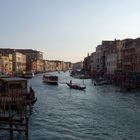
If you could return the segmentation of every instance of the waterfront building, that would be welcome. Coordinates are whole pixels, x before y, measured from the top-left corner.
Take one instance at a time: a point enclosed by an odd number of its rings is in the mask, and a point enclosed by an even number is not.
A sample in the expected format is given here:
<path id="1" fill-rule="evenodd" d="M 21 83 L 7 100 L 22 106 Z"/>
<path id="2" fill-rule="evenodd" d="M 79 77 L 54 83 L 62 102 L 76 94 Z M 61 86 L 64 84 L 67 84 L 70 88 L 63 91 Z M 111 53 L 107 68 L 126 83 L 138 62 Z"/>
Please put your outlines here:
<path id="1" fill-rule="evenodd" d="M 101 47 L 103 46 L 99 45 L 96 47 L 96 65 L 97 73 L 99 73 L 101 71 L 102 67 L 101 63 L 102 64 L 101 62 L 102 54 L 102 49 L 101 51 L 102 48 Z"/>
<path id="2" fill-rule="evenodd" d="M 35 66 L 35 60 L 37 62 L 36 60 L 43 60 L 43 53 L 39 51 L 30 49 L 16 49 L 4 48 L 0 48 L 0 51 L 2 55 L 5 55 L 11 53 L 12 54 L 16 52 L 14 51 L 16 51 L 25 55 L 26 55 L 26 70 L 24 71 L 32 71 L 34 64 Z M 38 64 L 39 62 L 37 63 L 37 67 L 38 65 L 42 65 L 43 64 Z M 15 68 L 12 69 L 15 71 Z M 39 70 L 41 69 L 43 68 L 39 68 Z M 14 65 L 15 67 L 15 64 Z"/>
<path id="3" fill-rule="evenodd" d="M 90 60 L 91 58 L 91 72 L 92 76 L 96 76 L 95 75 L 97 71 L 96 57 L 96 52 L 92 52 L 94 53 L 91 53 Z"/>
<path id="4" fill-rule="evenodd" d="M 110 53 L 112 54 L 108 54 L 106 58 L 106 67 L 107 69 L 106 74 L 109 75 L 113 75 L 115 70 L 117 69 L 117 53 Z"/>
<path id="5" fill-rule="evenodd" d="M 72 63 L 70 62 L 63 62 L 62 60 L 61 64 L 62 62 L 62 70 L 64 71 L 68 70 L 72 68 Z"/>
<path id="6" fill-rule="evenodd" d="M 5 55 L 7 54 L 4 55 L 0 54 L 0 73 L 5 74 L 12 74 L 12 54 L 9 54 Z"/>
<path id="7" fill-rule="evenodd" d="M 66 71 L 67 67 L 66 68 L 66 63 L 62 61 L 62 70 L 65 71 Z"/>
<path id="8" fill-rule="evenodd" d="M 31 65 L 32 63 L 31 68 L 32 68 L 31 71 L 35 73 L 41 73 L 45 71 L 45 60 L 32 60 Z"/>
<path id="9" fill-rule="evenodd" d="M 117 69 L 117 54 L 118 56 L 117 51 L 117 43 L 115 43 L 119 41 L 115 40 L 113 41 L 105 41 L 101 43 L 103 44 L 102 47 L 103 51 L 102 55 L 103 53 L 102 65 L 102 69 L 105 70 L 107 70 L 103 72 L 108 75 L 114 75 L 114 73 Z"/>
<path id="10" fill-rule="evenodd" d="M 51 62 L 54 62 L 54 71 L 63 71 L 65 69 L 65 65 L 63 61 L 54 60 Z"/>
<path id="11" fill-rule="evenodd" d="M 39 68 L 36 68 L 40 70 L 38 71 L 42 70 L 42 65 L 41 67 L 42 63 L 43 57 L 43 53 L 39 51 L 30 49 L 17 49 L 18 51 L 26 55 L 26 71 L 32 71 L 33 67 L 31 66 L 33 66 L 33 62 L 35 62 L 35 60 L 37 63 L 37 67 Z M 40 61 L 38 61 L 36 60 L 38 60 Z M 39 64 L 40 62 L 41 64 Z M 38 66 L 40 65 L 40 67 Z"/>
<path id="12" fill-rule="evenodd" d="M 136 46 L 135 49 L 136 57 L 135 55 L 136 59 L 136 64 L 135 68 L 136 72 L 140 73 L 140 38 L 137 38 L 135 41 Z"/>
<path id="13" fill-rule="evenodd" d="M 25 70 L 26 72 L 26 55 L 23 54 L 19 52 L 15 51 L 13 53 L 12 59 L 13 57 L 13 73 L 16 74 L 22 74 Z"/>
<path id="14" fill-rule="evenodd" d="M 65 70 L 69 70 L 72 69 L 72 63 L 70 62 L 64 62 L 66 66 L 65 69 Z"/>
<path id="15" fill-rule="evenodd" d="M 17 73 L 21 73 L 26 70 L 26 55 L 23 54 L 19 52 L 14 49 L 6 48 L 0 48 L 0 52 L 2 57 L 1 58 L 1 64 L 2 70 L 3 72 L 8 74 Z"/>
<path id="16" fill-rule="evenodd" d="M 85 56 L 83 63 L 83 67 L 85 70 L 90 72 L 91 68 L 91 61 L 89 53 L 88 53 L 86 58 Z"/>
<path id="17" fill-rule="evenodd" d="M 133 39 L 129 38 L 131 39 L 118 40 L 108 41 L 102 41 L 102 44 L 97 46 L 96 48 L 96 52 L 91 53 L 91 55 L 84 58 L 84 60 L 83 64 L 84 68 L 90 70 L 90 72 L 96 70 L 96 75 L 94 76 L 101 77 L 105 77 L 115 83 L 121 86 L 124 85 L 124 87 L 133 87 L 133 88 L 138 85 L 140 85 L 140 38 Z M 131 86 L 130 84 L 131 82 Z"/>
<path id="18" fill-rule="evenodd" d="M 22 53 L 26 55 L 27 57 L 28 58 L 32 60 L 42 60 L 43 58 L 43 52 L 37 51 L 38 50 L 26 49 L 16 49 L 17 51 Z"/>
<path id="19" fill-rule="evenodd" d="M 59 70 L 58 63 L 54 62 L 56 61 L 49 60 L 45 60 L 45 71 L 58 71 Z"/>
<path id="20" fill-rule="evenodd" d="M 75 70 L 84 68 L 83 67 L 83 62 L 75 62 L 77 63 L 73 63 L 72 69 Z"/>
<path id="21" fill-rule="evenodd" d="M 65 62 L 57 60 L 45 60 L 44 63 L 44 67 L 45 71 L 64 71 L 68 70 L 72 68 L 72 63 L 70 62 Z"/>
<path id="22" fill-rule="evenodd" d="M 117 52 L 117 68 L 116 73 L 117 71 L 120 72 L 122 71 L 122 53 L 123 41 L 120 40 L 116 42 Z"/>
<path id="23" fill-rule="evenodd" d="M 0 53 L 2 56 L 6 56 L 11 53 L 12 55 L 12 60 L 10 62 L 13 67 L 11 68 L 14 73 L 20 73 L 25 71 L 27 72 L 31 72 L 38 73 L 46 71 L 60 71 L 64 70 L 64 71 L 72 68 L 72 63 L 70 62 L 66 62 L 55 60 L 44 60 L 43 57 L 43 53 L 39 51 L 30 49 L 16 49 L 4 48 L 0 48 Z M 5 62 L 3 62 L 3 59 L 0 59 L 0 70 L 1 72 L 4 71 L 4 68 L 10 66 L 10 64 L 6 62 L 7 65 L 5 66 L 3 66 Z M 26 58 L 26 61 L 23 59 Z M 10 71 L 10 67 L 9 70 L 7 71 Z"/>
<path id="24" fill-rule="evenodd" d="M 135 48 L 135 44 L 133 40 L 134 39 L 126 39 L 124 40 L 123 40 L 122 55 L 122 71 L 126 73 L 129 72 L 134 72 L 135 71 L 136 57 Z"/>

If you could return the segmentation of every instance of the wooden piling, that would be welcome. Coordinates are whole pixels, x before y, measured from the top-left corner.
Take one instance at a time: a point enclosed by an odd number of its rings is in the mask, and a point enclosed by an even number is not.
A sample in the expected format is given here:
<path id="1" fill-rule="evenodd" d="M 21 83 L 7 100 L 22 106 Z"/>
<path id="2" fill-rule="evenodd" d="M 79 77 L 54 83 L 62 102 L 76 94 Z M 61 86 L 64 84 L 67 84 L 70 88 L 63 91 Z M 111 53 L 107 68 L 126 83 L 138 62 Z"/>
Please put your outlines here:
<path id="1" fill-rule="evenodd" d="M 0 130 L 7 131 L 9 131 L 10 135 L 10 137 L 14 137 L 13 136 L 14 131 L 17 131 L 19 133 L 24 132 L 25 134 L 26 139 L 28 136 L 28 131 L 29 127 L 28 125 L 29 121 L 27 116 L 26 118 L 26 114 L 25 111 L 28 111 L 24 109 L 25 105 L 25 99 L 21 96 L 19 96 L 12 94 L 7 96 L 6 95 L 2 96 L 0 94 L 0 124 L 4 124 L 0 127 Z M 14 110 L 12 110 L 13 108 L 14 106 Z"/>
<path id="2" fill-rule="evenodd" d="M 26 120 L 25 131 L 25 135 L 27 139 L 28 136 L 28 118 L 26 116 Z"/>

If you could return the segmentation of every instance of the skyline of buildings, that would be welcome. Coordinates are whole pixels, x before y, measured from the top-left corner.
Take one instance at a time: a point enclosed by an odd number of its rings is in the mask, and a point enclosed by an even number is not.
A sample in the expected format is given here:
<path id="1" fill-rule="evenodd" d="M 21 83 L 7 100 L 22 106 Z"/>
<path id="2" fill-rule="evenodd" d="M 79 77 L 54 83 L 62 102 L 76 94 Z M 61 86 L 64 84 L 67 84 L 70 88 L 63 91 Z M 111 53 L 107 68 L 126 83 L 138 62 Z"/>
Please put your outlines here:
<path id="1" fill-rule="evenodd" d="M 7 48 L 9 49 L 0 48 L 0 69 L 1 75 L 2 73 L 11 75 L 16 74 L 21 74 L 25 72 L 30 72 L 37 73 L 49 71 L 62 71 L 68 70 L 72 68 L 72 64 L 71 62 L 67 62 L 56 60 L 47 60 L 43 59 L 43 53 L 39 51 L 30 49 L 13 49 Z"/>

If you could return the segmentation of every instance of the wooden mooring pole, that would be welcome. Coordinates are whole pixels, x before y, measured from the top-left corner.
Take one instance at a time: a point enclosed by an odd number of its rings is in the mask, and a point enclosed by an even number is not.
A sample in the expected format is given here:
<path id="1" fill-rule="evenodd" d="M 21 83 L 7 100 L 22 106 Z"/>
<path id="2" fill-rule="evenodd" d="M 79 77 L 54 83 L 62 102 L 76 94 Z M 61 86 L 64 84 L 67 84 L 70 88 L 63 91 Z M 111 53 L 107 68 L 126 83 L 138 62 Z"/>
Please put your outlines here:
<path id="1" fill-rule="evenodd" d="M 27 139 L 28 137 L 28 128 L 29 130 L 28 123 L 29 121 L 27 117 L 26 116 L 26 120 L 24 121 L 26 121 L 25 130 L 25 135 Z"/>
<path id="2" fill-rule="evenodd" d="M 10 137 L 13 137 L 13 129 L 12 131 L 13 127 L 11 122 L 9 125 L 10 133 Z"/>
<path id="3" fill-rule="evenodd" d="M 10 132 L 10 137 L 13 137 L 13 132 L 16 131 L 19 133 L 24 132 L 25 133 L 25 137 L 28 138 L 28 132 L 29 126 L 28 128 L 29 124 L 28 126 L 29 120 L 27 116 L 23 122 L 21 122 L 21 120 L 11 118 L 7 117 L 8 118 L 4 117 L 0 117 L 0 124 L 7 125 L 9 125 L 9 129 L 8 127 L 0 127 L 0 130 L 4 130 L 3 131 L 5 130 Z"/>

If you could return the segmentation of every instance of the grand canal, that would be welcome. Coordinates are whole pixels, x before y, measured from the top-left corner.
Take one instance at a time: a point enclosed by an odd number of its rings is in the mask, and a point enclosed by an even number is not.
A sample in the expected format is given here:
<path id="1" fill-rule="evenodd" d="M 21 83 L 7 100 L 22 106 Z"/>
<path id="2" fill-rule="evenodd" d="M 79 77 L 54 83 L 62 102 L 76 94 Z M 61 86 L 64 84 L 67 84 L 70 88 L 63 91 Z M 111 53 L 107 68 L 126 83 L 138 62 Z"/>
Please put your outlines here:
<path id="1" fill-rule="evenodd" d="M 32 116 L 30 117 L 29 132 L 29 140 L 140 140 L 140 93 L 135 91 L 129 93 L 122 91 L 118 88 L 111 85 L 97 86 L 93 85 L 90 79 L 85 80 L 75 79 L 70 77 L 68 72 L 54 73 L 57 74 L 59 78 L 59 84 L 55 86 L 49 85 L 42 82 L 42 74 L 38 74 L 33 78 L 28 80 L 28 84 L 33 87 L 36 92 L 38 99 L 34 106 Z M 84 83 L 87 87 L 85 91 L 81 91 L 68 88 L 65 82 L 69 82 L 71 80 L 77 83 Z M 8 138 L 9 133 L 5 132 L 0 132 L 0 140 Z M 25 137 L 21 134 L 15 137 L 15 139 L 21 140 Z"/>

